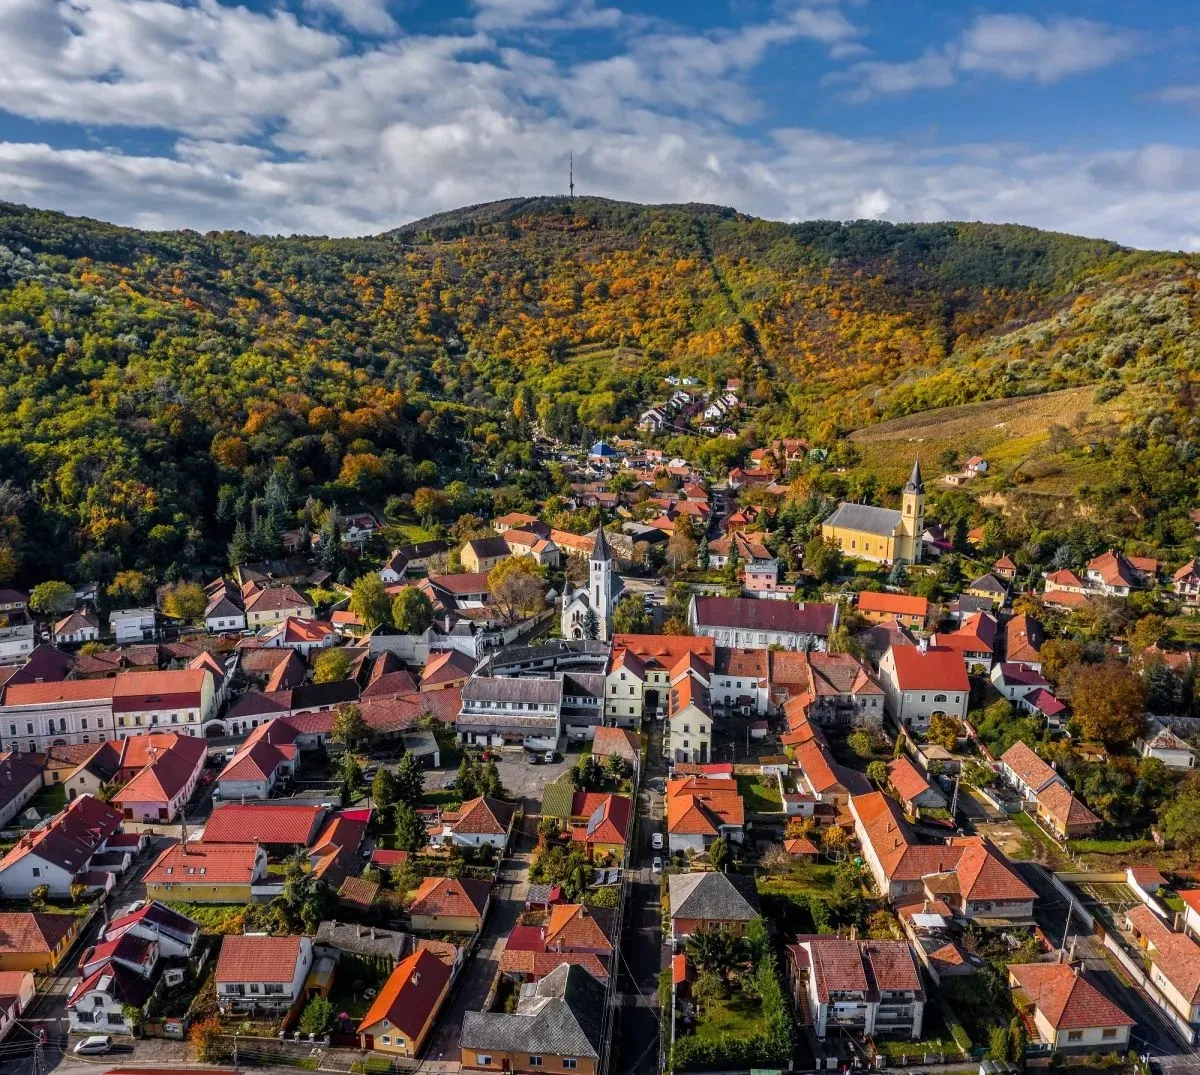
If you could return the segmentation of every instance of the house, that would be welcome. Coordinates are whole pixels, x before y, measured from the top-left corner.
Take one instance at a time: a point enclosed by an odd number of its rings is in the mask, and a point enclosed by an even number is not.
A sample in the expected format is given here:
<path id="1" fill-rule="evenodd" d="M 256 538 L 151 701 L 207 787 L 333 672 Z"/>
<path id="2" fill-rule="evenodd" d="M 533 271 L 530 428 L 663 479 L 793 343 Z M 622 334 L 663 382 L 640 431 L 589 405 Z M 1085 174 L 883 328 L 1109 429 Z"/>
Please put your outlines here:
<path id="1" fill-rule="evenodd" d="M 808 1011 L 815 1036 L 822 1041 L 831 1033 L 848 1032 L 858 1037 L 904 1037 L 915 1041 L 921 1037 L 925 996 L 918 967 L 907 940 L 863 940 L 830 936 L 801 936 L 787 948 L 787 972 L 796 1011 Z"/>
<path id="2" fill-rule="evenodd" d="M 964 719 L 966 715 L 970 696 L 970 687 L 961 652 L 955 648 L 922 645 L 914 646 L 892 646 L 881 659 L 879 672 L 886 699 L 887 712 L 898 727 L 912 727 L 918 730 L 926 729 L 932 715 L 939 713 Z"/>
<path id="3" fill-rule="evenodd" d="M 1200 938 L 1200 888 L 1190 888 L 1176 892 L 1185 905 L 1183 924 L 1184 931 L 1193 938 Z"/>
<path id="4" fill-rule="evenodd" d="M 1098 829 L 1102 821 L 1091 811 L 1062 783 L 1054 781 L 1037 793 L 1035 799 L 1037 817 L 1062 839 L 1093 835 Z"/>
<path id="5" fill-rule="evenodd" d="M 930 645 L 958 650 L 969 672 L 979 674 L 987 674 L 993 663 L 998 626 L 995 617 L 987 612 L 978 612 L 965 619 L 957 630 L 947 633 L 934 633 Z"/>
<path id="6" fill-rule="evenodd" d="M 880 661 L 889 648 L 902 645 L 917 646 L 917 638 L 910 630 L 897 620 L 893 619 L 865 629 L 856 634 L 855 639 L 863 648 L 865 658 L 870 667 L 877 670 Z"/>
<path id="7" fill-rule="evenodd" d="M 943 843 L 929 844 L 920 843 L 894 800 L 877 791 L 851 797 L 849 805 L 860 847 L 880 891 L 893 905 L 902 906 L 927 900 L 941 900 L 955 918 L 985 926 L 1005 926 L 1030 920 L 1035 893 L 1025 884 L 1004 855 L 988 841 L 978 836 L 954 837 Z"/>
<path id="8" fill-rule="evenodd" d="M 722 925 L 740 936 L 751 920 L 759 916 L 758 897 L 752 880 L 739 875 L 728 875 L 717 871 L 668 875 L 668 905 L 672 940 L 678 946 L 694 933 Z"/>
<path id="9" fill-rule="evenodd" d="M 558 546 L 549 538 L 532 531 L 520 529 L 510 529 L 503 534 L 502 538 L 508 546 L 511 556 L 529 556 L 542 566 L 556 568 L 560 566 L 561 556 Z"/>
<path id="10" fill-rule="evenodd" d="M 909 628 L 923 629 L 928 615 L 928 600 L 922 597 L 896 593 L 865 591 L 858 592 L 856 606 L 860 616 L 869 623 L 881 623 L 897 620 Z"/>
<path id="11" fill-rule="evenodd" d="M 110 1034 L 132 1034 L 134 1029 L 124 1014 L 127 1006 L 142 1008 L 154 992 L 161 969 L 159 947 L 155 939 L 146 940 L 131 934 L 124 934 L 116 939 L 103 941 L 87 951 L 80 962 L 80 976 L 67 998 L 66 1008 L 71 1032 L 88 1034 L 95 1030 L 102 1030 Z"/>
<path id="12" fill-rule="evenodd" d="M 504 537 L 499 536 L 470 539 L 465 543 L 458 554 L 464 571 L 471 573 L 487 573 L 512 554 L 509 546 Z"/>
<path id="13" fill-rule="evenodd" d="M 690 657 L 682 660 L 672 673 L 672 680 L 668 694 L 667 720 L 668 736 L 666 752 L 669 761 L 704 764 L 709 761 L 712 738 L 712 718 L 707 684 L 710 676 L 707 667 L 698 658 Z"/>
<path id="14" fill-rule="evenodd" d="M 24 663 L 36 647 L 35 626 L 32 621 L 12 622 L 6 617 L 0 615 L 0 665 L 8 665 Z"/>
<path id="15" fill-rule="evenodd" d="M 270 857 L 284 858 L 301 848 L 306 848 L 312 844 L 328 813 L 326 807 L 316 804 L 270 802 L 266 803 L 224 803 L 216 806 L 203 830 L 203 841 L 207 844 L 236 844 L 253 843 L 262 847 Z"/>
<path id="16" fill-rule="evenodd" d="M 989 677 L 993 685 L 1002 696 L 1016 704 L 1018 708 L 1028 710 L 1026 699 L 1037 691 L 1049 691 L 1050 685 L 1037 670 L 1027 665 L 1007 662 L 1000 662 L 993 667 Z"/>
<path id="17" fill-rule="evenodd" d="M 211 844 L 200 841 L 172 844 L 165 849 L 151 866 L 144 879 L 148 900 L 208 903 L 250 903 L 253 897 L 253 886 L 261 882 L 267 870 L 267 853 L 255 843 Z"/>
<path id="18" fill-rule="evenodd" d="M 336 888 L 349 876 L 357 876 L 362 868 L 362 857 L 360 853 L 372 812 L 368 809 L 344 810 L 331 816 L 325 825 L 314 839 L 306 854 L 313 877 L 324 879 L 331 887 Z"/>
<path id="19" fill-rule="evenodd" d="M 260 634 L 255 641 L 262 648 L 289 648 L 309 658 L 313 651 L 333 646 L 338 640 L 338 632 L 330 621 L 288 616 Z"/>
<path id="20" fill-rule="evenodd" d="M 499 970 L 505 977 L 526 983 L 539 981 L 564 962 L 581 965 L 602 982 L 608 979 L 614 950 L 612 935 L 614 924 L 613 914 L 605 909 L 590 909 L 583 905 L 556 901 L 548 904 L 545 922 L 539 925 L 518 925 L 511 931 L 500 959 Z"/>
<path id="21" fill-rule="evenodd" d="M 514 805 L 489 797 L 480 797 L 465 802 L 455 811 L 443 812 L 441 816 L 441 829 L 431 834 L 430 843 L 437 847 L 452 845 L 476 848 L 486 845 L 497 851 L 503 851 L 507 844 L 516 809 Z"/>
<path id="22" fill-rule="evenodd" d="M 632 802 L 627 796 L 580 791 L 574 796 L 571 809 L 572 821 L 570 835 L 573 842 L 583 846 L 590 861 L 598 864 L 606 862 L 620 864 L 623 860 L 632 817 Z"/>
<path id="23" fill-rule="evenodd" d="M 311 939 L 303 936 L 269 936 L 262 934 L 231 935 L 223 937 L 215 974 L 215 982 L 218 1005 L 222 1012 L 285 1012 L 301 998 L 304 983 L 313 965 L 314 953 Z"/>
<path id="24" fill-rule="evenodd" d="M 299 749 L 296 744 L 297 730 L 287 723 L 275 719 L 259 725 L 241 745 L 217 778 L 217 793 L 222 800 L 267 799 L 278 783 L 291 779 L 298 765 Z"/>
<path id="25" fill-rule="evenodd" d="M 725 535 L 710 542 L 708 546 L 709 558 L 709 567 L 714 570 L 722 570 L 732 558 L 741 563 L 770 560 L 772 555 L 764 543 L 767 537 L 766 532 L 735 530 L 728 530 Z"/>
<path id="26" fill-rule="evenodd" d="M 82 921 L 81 917 L 71 914 L 54 914 L 38 912 L 0 912 L 0 971 L 30 971 L 48 975 L 57 969 L 76 941 Z"/>
<path id="27" fill-rule="evenodd" d="M 1000 757 L 1000 771 L 1006 782 L 1028 801 L 1036 800 L 1037 794 L 1054 783 L 1063 783 L 1061 778 L 1049 764 L 1040 757 L 1025 742 L 1017 741 Z"/>
<path id="28" fill-rule="evenodd" d="M 1088 588 L 1075 572 L 1067 568 L 1060 568 L 1048 573 L 1043 573 L 1043 578 L 1045 585 L 1045 597 L 1048 603 L 1067 595 L 1077 598 L 1082 598 L 1086 596 Z"/>
<path id="29" fill-rule="evenodd" d="M 210 632 L 241 631 L 246 629 L 246 618 L 242 593 L 236 586 L 224 577 L 220 577 L 206 587 L 208 599 L 204 614 L 206 629 Z"/>
<path id="30" fill-rule="evenodd" d="M 791 722 L 798 709 L 807 720 L 824 727 L 845 728 L 882 728 L 885 707 L 885 692 L 879 681 L 850 653 L 833 654 L 814 651 L 809 653 L 774 652 L 770 654 L 770 698 L 775 707 L 784 709 Z"/>
<path id="31" fill-rule="evenodd" d="M 771 660 L 770 650 L 716 647 L 716 662 L 709 683 L 710 701 L 714 707 L 723 708 L 727 714 L 737 711 L 744 715 L 766 715 L 769 702 L 769 683 Z"/>
<path id="32" fill-rule="evenodd" d="M 814 802 L 830 804 L 835 807 L 845 807 L 852 795 L 868 791 L 871 785 L 862 774 L 837 764 L 821 732 L 817 731 L 812 739 L 792 745 L 794 758 L 800 769 L 798 784 L 801 791 L 807 794 Z"/>
<path id="33" fill-rule="evenodd" d="M 173 822 L 184 808 L 194 792 L 207 761 L 207 747 L 204 740 L 187 736 L 166 733 L 132 737 L 122 741 L 126 750 L 140 740 L 155 740 L 148 745 L 149 754 L 147 762 L 110 800 L 123 814 L 126 820 Z"/>
<path id="34" fill-rule="evenodd" d="M 418 1057 L 449 990 L 453 979 L 453 965 L 427 949 L 419 948 L 396 965 L 358 1025 L 357 1031 L 363 1048 L 384 1054 Z"/>
<path id="35" fill-rule="evenodd" d="M 606 997 L 605 987 L 580 964 L 563 963 L 522 994 L 513 1013 L 469 1011 L 464 1015 L 460 1038 L 461 1071 L 506 1072 L 515 1075 L 535 1075 L 542 1072 L 574 1072 L 578 1075 L 597 1075 L 603 1043 L 603 1026 Z"/>
<path id="36" fill-rule="evenodd" d="M 666 814 L 668 847 L 671 852 L 703 853 L 717 838 L 740 843 L 744 837 L 745 811 L 744 802 L 734 781 L 726 779 L 689 775 L 670 779 L 666 783 Z"/>
<path id="37" fill-rule="evenodd" d="M 1149 978 L 1179 1018 L 1193 1025 L 1200 1025 L 1200 945 L 1188 934 L 1175 932 L 1146 905 L 1138 903 L 1125 913 L 1125 918 L 1136 944 L 1144 950 L 1150 962 Z"/>
<path id="38" fill-rule="evenodd" d="M 673 671 L 688 655 L 694 655 L 708 667 L 713 668 L 716 662 L 715 645 L 712 639 L 687 636 L 616 634 L 613 639 L 612 658 L 605 684 L 605 721 L 624 727 L 639 727 L 645 714 L 652 716 L 666 709 Z"/>
<path id="39" fill-rule="evenodd" d="M 55 644 L 78 644 L 97 640 L 99 636 L 99 620 L 91 611 L 73 611 L 55 623 L 53 629 L 53 639 Z"/>
<path id="40" fill-rule="evenodd" d="M 431 933 L 459 932 L 474 933 L 480 929 L 490 903 L 490 884 L 486 881 L 440 877 L 425 877 L 416 891 L 409 905 L 409 916 L 412 929 Z"/>
<path id="41" fill-rule="evenodd" d="M 299 619 L 309 619 L 315 615 L 310 600 L 290 585 L 276 585 L 262 586 L 251 581 L 243 586 L 242 595 L 246 619 L 248 628 L 256 630 L 273 626 L 292 617 Z"/>
<path id="42" fill-rule="evenodd" d="M 561 716 L 563 704 L 564 683 L 562 678 L 515 678 L 472 676 L 462 689 L 461 706 L 455 723 L 460 742 L 491 746 L 499 746 L 510 743 L 541 750 L 556 750 L 562 730 Z"/>
<path id="43" fill-rule="evenodd" d="M 1090 981 L 1081 966 L 1060 962 L 1016 964 L 1007 966 L 1009 982 L 1014 991 L 1014 1005 L 1020 1010 L 1032 1007 L 1033 1022 L 1039 1036 L 1054 1051 L 1096 1048 L 1119 1053 L 1128 1050 L 1130 1033 L 1135 1021 Z"/>
<path id="44" fill-rule="evenodd" d="M 0 1040 L 5 1039 L 17 1020 L 26 1010 L 35 998 L 36 992 L 34 974 L 27 970 L 0 970 Z"/>
<path id="45" fill-rule="evenodd" d="M 1154 722 L 1147 737 L 1138 741 L 1137 748 L 1142 757 L 1155 758 L 1171 769 L 1186 770 L 1195 768 L 1195 753 L 1187 742 L 1177 735 L 1166 724 Z"/>
<path id="46" fill-rule="evenodd" d="M 91 795 L 83 795 L 68 803 L 63 810 L 41 826 L 21 836 L 17 842 L 0 860 L 0 890 L 9 898 L 26 897 L 36 888 L 46 884 L 52 896 L 68 896 L 73 885 L 92 870 L 92 858 L 106 851 L 108 839 L 121 831 L 122 817 L 119 812 Z"/>
<path id="47" fill-rule="evenodd" d="M 1089 588 L 1108 596 L 1128 596 L 1132 589 L 1153 585 L 1158 572 L 1158 562 L 1152 558 L 1126 555 L 1110 550 L 1090 560 L 1085 568 L 1086 582 Z"/>
<path id="48" fill-rule="evenodd" d="M 827 637 L 838 624 L 839 609 L 837 605 L 808 602 L 797 605 L 787 601 L 761 600 L 753 598 L 710 597 L 693 595 L 689 603 L 688 626 L 696 636 L 713 638 L 720 646 L 764 649 L 774 647 L 790 650 L 825 649 Z"/>
<path id="49" fill-rule="evenodd" d="M 118 913 L 104 930 L 104 940 L 114 941 L 128 934 L 143 941 L 156 943 L 162 956 L 166 958 L 186 958 L 193 953 L 202 931 L 200 925 L 189 918 L 156 901 L 148 901 L 123 913 Z"/>
<path id="50" fill-rule="evenodd" d="M 7 587 L 0 587 L 0 614 L 23 613 L 27 611 L 28 603 L 28 595 L 20 591 Z"/>
<path id="51" fill-rule="evenodd" d="M 1181 600 L 1185 607 L 1191 609 L 1200 604 L 1200 560 L 1193 558 L 1176 570 L 1172 576 L 1172 590 Z"/>
<path id="52" fill-rule="evenodd" d="M 132 608 L 134 609 L 113 610 L 108 614 L 109 628 L 113 633 L 118 644 L 149 641 L 156 637 L 157 619 L 156 609 L 151 608 Z"/>
<path id="53" fill-rule="evenodd" d="M 605 726 L 596 729 L 591 748 L 592 757 L 603 759 L 615 756 L 620 758 L 636 769 L 640 759 L 640 744 L 636 735 L 624 728 Z"/>
<path id="54" fill-rule="evenodd" d="M 1019 614 L 1012 617 L 1005 626 L 1005 660 L 1011 664 L 1019 664 L 1040 672 L 1041 668 L 1041 657 L 1040 652 L 1044 639 L 1044 630 L 1037 620 L 1024 614 Z"/>
<path id="55" fill-rule="evenodd" d="M 889 786 L 910 814 L 915 814 L 919 808 L 944 808 L 947 804 L 946 797 L 938 788 L 931 784 L 916 766 L 906 755 L 903 755 L 887 764 Z"/>
<path id="56" fill-rule="evenodd" d="M 992 573 L 987 573 L 967 583 L 964 591 L 967 595 L 989 600 L 995 608 L 1001 608 L 1006 602 L 1008 595 L 1008 590 L 1005 584 Z"/>
<path id="57" fill-rule="evenodd" d="M 914 460 L 911 476 L 903 490 L 900 510 L 843 502 L 822 522 L 821 532 L 824 540 L 832 543 L 847 556 L 883 563 L 902 561 L 909 563 L 921 562 L 923 552 L 921 537 L 924 531 L 925 491 L 918 461 Z"/>
<path id="58" fill-rule="evenodd" d="M 7 828 L 43 786 L 42 767 L 36 757 L 28 753 L 0 753 L 0 829 Z"/>
<path id="59" fill-rule="evenodd" d="M 420 678 L 419 689 L 423 691 L 434 691 L 463 686 L 470 677 L 474 669 L 475 661 L 466 655 L 454 649 L 434 650 L 430 652 Z"/>
<path id="60" fill-rule="evenodd" d="M 991 568 L 991 574 L 1000 579 L 1006 582 L 1011 582 L 1015 579 L 1017 571 L 1017 566 L 1011 557 L 1006 554 L 992 563 Z"/>

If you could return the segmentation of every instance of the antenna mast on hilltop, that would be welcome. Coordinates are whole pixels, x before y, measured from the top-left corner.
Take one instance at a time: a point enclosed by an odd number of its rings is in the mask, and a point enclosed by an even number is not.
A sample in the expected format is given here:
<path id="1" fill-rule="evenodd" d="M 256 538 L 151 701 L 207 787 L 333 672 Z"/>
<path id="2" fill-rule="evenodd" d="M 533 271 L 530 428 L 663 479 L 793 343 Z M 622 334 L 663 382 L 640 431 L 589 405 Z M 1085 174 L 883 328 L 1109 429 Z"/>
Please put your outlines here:
<path id="1" fill-rule="evenodd" d="M 574 196 L 573 167 L 573 151 L 569 153 L 569 196 L 572 200 Z"/>

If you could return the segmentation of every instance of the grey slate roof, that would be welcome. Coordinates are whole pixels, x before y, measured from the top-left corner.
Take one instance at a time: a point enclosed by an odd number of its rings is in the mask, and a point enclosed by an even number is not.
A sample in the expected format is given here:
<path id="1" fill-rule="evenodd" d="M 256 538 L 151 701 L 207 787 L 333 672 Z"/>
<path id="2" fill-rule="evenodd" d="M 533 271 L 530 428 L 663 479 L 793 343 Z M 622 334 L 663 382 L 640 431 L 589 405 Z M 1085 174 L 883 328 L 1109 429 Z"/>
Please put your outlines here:
<path id="1" fill-rule="evenodd" d="M 710 872 L 706 873 L 672 874 L 668 876 L 670 916 L 676 918 L 722 921 L 748 921 L 759 913 L 757 896 L 752 881 L 736 875 L 732 877 L 722 873 Z"/>
<path id="2" fill-rule="evenodd" d="M 404 932 L 327 920 L 321 923 L 315 936 L 314 943 L 358 955 L 388 958 L 398 963 L 411 948 L 411 936 Z"/>
<path id="3" fill-rule="evenodd" d="M 893 535 L 902 520 L 901 512 L 897 510 L 856 503 L 841 503 L 829 517 L 824 520 L 826 525 L 852 529 L 887 537 Z"/>
<path id="4" fill-rule="evenodd" d="M 479 1012 L 465 1012 L 460 1038 L 461 1047 L 475 1051 L 488 1050 L 541 1054 L 559 1057 L 588 1057 L 598 1059 L 601 1040 L 601 1022 L 605 1004 L 605 988 L 582 965 L 564 963 L 540 980 L 531 995 L 522 997 L 514 1014 Z"/>
<path id="5" fill-rule="evenodd" d="M 462 692 L 463 701 L 492 701 L 509 702 L 560 703 L 562 695 L 562 680 L 554 678 L 510 678 L 475 676 L 468 680 Z"/>

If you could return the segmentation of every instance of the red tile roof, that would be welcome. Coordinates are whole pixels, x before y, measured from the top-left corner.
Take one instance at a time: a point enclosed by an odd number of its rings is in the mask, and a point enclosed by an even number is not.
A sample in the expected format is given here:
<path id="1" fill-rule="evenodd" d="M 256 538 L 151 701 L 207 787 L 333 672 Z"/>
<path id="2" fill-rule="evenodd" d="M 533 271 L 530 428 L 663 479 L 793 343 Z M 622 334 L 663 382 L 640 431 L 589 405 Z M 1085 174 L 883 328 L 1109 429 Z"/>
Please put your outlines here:
<path id="1" fill-rule="evenodd" d="M 1077 826 L 1092 826 L 1100 824 L 1100 818 L 1089 809 L 1061 783 L 1054 782 L 1037 794 L 1037 801 L 1065 830 Z"/>
<path id="2" fill-rule="evenodd" d="M 165 849 L 150 868 L 144 879 L 147 884 L 228 884 L 249 885 L 253 879 L 259 848 L 254 843 L 232 844 L 210 844 L 191 840 L 187 845 L 177 843 Z"/>
<path id="3" fill-rule="evenodd" d="M 51 953 L 78 925 L 80 920 L 77 916 L 66 914 L 52 914 L 36 912 L 0 912 L 0 954 L 19 953 Z"/>
<path id="4" fill-rule="evenodd" d="M 418 1039 L 437 1008 L 450 982 L 452 967 L 427 949 L 417 949 L 397 965 L 359 1024 L 358 1030 L 362 1034 L 385 1019 L 411 1041 Z"/>
<path id="5" fill-rule="evenodd" d="M 1133 1026 L 1135 1021 L 1074 968 L 1067 964 L 1058 962 L 1009 965 L 1007 969 L 1012 977 L 1055 1030 L 1070 1030 Z"/>
<path id="6" fill-rule="evenodd" d="M 512 805 L 493 798 L 479 797 L 463 803 L 452 817 L 445 817 L 446 822 L 455 833 L 502 836 L 506 834 L 515 809 Z"/>
<path id="7" fill-rule="evenodd" d="M 1000 761 L 1006 766 L 1027 786 L 1035 792 L 1044 787 L 1047 783 L 1056 779 L 1056 772 L 1050 765 L 1036 754 L 1032 748 L 1022 741 L 1017 741 L 1001 756 Z"/>
<path id="8" fill-rule="evenodd" d="M 907 646 L 895 646 L 890 651 L 895 666 L 898 685 L 902 691 L 924 690 L 968 692 L 970 688 L 966 670 L 961 656 L 958 650 L 946 647 L 930 647 L 923 653 L 919 647 Z"/>
<path id="9" fill-rule="evenodd" d="M 223 938 L 215 975 L 216 983 L 260 982 L 265 983 L 289 983 L 293 981 L 300 958 L 302 938 L 298 936 L 230 935 Z"/>
<path id="10" fill-rule="evenodd" d="M 926 617 L 928 610 L 928 602 L 927 598 L 911 595 L 869 591 L 865 590 L 858 593 L 857 606 L 860 611 L 882 613 L 895 616 L 901 615 Z"/>
<path id="11" fill-rule="evenodd" d="M 931 789 L 931 785 L 907 756 L 903 756 L 890 762 L 887 767 L 889 783 L 903 802 L 910 803 L 919 796 Z"/>
<path id="12" fill-rule="evenodd" d="M 319 805 L 272 803 L 254 804 L 228 803 L 216 806 L 204 830 L 204 842 L 210 844 L 246 843 L 273 844 L 286 844 L 307 847 L 325 816 L 326 809 Z"/>
<path id="13" fill-rule="evenodd" d="M 457 918 L 462 917 L 481 918 L 490 893 L 490 885 L 484 881 L 468 879 L 454 879 L 443 877 L 426 877 L 418 888 L 409 907 L 410 915 Z"/>

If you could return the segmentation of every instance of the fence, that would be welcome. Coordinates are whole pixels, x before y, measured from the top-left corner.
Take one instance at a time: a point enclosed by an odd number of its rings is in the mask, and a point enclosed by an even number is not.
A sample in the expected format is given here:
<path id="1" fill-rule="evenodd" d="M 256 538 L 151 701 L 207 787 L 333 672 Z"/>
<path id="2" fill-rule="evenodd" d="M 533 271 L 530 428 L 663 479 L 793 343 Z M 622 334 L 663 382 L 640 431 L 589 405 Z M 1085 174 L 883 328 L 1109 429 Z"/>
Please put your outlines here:
<path id="1" fill-rule="evenodd" d="M 1196 1034 L 1190 1024 L 1177 1013 L 1142 967 L 1125 949 L 1122 943 L 1112 934 L 1106 932 L 1103 939 L 1104 947 L 1115 955 L 1123 968 L 1142 988 L 1144 994 L 1154 1002 L 1178 1038 L 1186 1045 L 1191 1046 L 1196 1042 Z"/>

